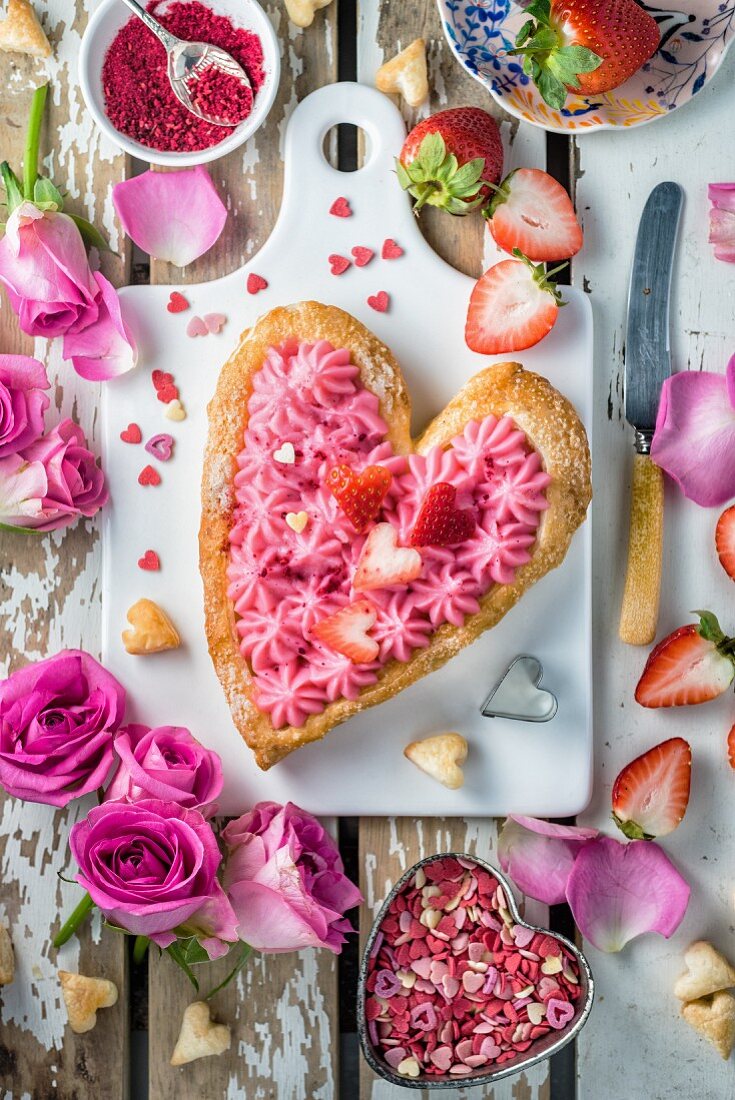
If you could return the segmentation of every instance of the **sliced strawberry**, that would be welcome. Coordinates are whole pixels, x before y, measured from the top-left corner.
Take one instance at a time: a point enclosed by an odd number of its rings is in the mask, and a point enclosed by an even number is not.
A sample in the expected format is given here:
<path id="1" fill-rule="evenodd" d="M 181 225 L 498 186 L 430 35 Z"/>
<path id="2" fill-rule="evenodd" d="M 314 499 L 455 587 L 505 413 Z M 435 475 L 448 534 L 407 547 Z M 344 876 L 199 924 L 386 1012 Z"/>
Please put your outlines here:
<path id="1" fill-rule="evenodd" d="M 652 839 L 666 835 L 676 828 L 686 812 L 690 793 L 691 767 L 691 748 L 687 741 L 677 736 L 656 745 L 625 766 L 615 780 L 612 792 L 613 819 L 628 839 Z"/>
<path id="2" fill-rule="evenodd" d="M 312 629 L 312 634 L 327 647 L 346 656 L 355 663 L 369 663 L 377 657 L 379 652 L 379 645 L 368 633 L 377 620 L 377 609 L 368 599 L 360 599 L 317 623 Z"/>
<path id="3" fill-rule="evenodd" d="M 735 725 L 733 725 L 729 732 L 727 740 L 728 758 L 731 768 L 735 769 Z"/>
<path id="4" fill-rule="evenodd" d="M 491 355 L 522 350 L 534 345 L 546 336 L 556 322 L 561 296 L 552 278 L 559 268 L 547 273 L 543 264 L 535 266 L 517 249 L 513 249 L 517 259 L 502 261 L 491 268 L 480 278 L 471 294 L 465 328 L 465 337 L 468 347 L 475 352 Z"/>
<path id="5" fill-rule="evenodd" d="M 583 237 L 570 197 L 564 188 L 552 177 L 545 172 L 535 169 L 520 169 L 509 174 L 498 188 L 483 212 L 488 220 L 488 227 L 497 245 L 510 254 L 516 247 L 532 261 L 558 261 L 575 255 L 582 247 Z"/>
<path id="6" fill-rule="evenodd" d="M 721 564 L 730 578 L 735 580 L 735 504 L 726 509 L 720 516 L 717 524 L 715 538 L 716 550 Z"/>
<path id="7" fill-rule="evenodd" d="M 680 627 L 656 646 L 649 656 L 635 692 L 636 701 L 643 706 L 651 708 L 696 704 L 713 699 L 725 692 L 735 677 L 735 665 L 733 655 L 735 640 L 724 635 L 715 616 L 710 611 L 698 612 L 701 622 Z"/>
<path id="8" fill-rule="evenodd" d="M 462 542 L 471 537 L 476 527 L 476 517 L 471 509 L 457 509 L 456 504 L 456 488 L 448 483 L 438 483 L 430 488 L 426 493 L 414 526 L 410 541 L 412 546 L 448 546 Z"/>
<path id="9" fill-rule="evenodd" d="M 376 465 L 366 467 L 361 473 L 344 464 L 330 468 L 326 478 L 327 486 L 357 531 L 362 532 L 379 513 L 382 503 L 390 487 L 392 476 L 387 468 Z"/>
<path id="10" fill-rule="evenodd" d="M 396 529 L 389 523 L 385 522 L 376 525 L 369 533 L 361 552 L 353 582 L 353 588 L 360 590 L 378 589 L 394 585 L 406 584 L 418 577 L 422 568 L 422 559 L 419 550 L 398 546 Z"/>

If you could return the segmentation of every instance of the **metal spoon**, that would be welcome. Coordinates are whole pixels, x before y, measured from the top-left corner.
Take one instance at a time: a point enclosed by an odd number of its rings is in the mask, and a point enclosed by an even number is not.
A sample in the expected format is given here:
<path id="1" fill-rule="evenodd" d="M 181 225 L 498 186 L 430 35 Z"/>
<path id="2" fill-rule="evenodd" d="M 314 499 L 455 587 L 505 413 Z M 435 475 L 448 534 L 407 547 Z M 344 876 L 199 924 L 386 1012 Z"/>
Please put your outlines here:
<path id="1" fill-rule="evenodd" d="M 160 40 L 167 52 L 168 75 L 172 89 L 180 102 L 193 114 L 211 124 L 232 128 L 242 120 L 230 120 L 204 112 L 192 99 L 193 86 L 206 70 L 212 68 L 236 78 L 247 88 L 252 88 L 248 75 L 233 57 L 224 50 L 208 43 L 187 41 L 179 38 L 168 31 L 146 10 L 134 0 L 123 0 L 127 5 Z"/>

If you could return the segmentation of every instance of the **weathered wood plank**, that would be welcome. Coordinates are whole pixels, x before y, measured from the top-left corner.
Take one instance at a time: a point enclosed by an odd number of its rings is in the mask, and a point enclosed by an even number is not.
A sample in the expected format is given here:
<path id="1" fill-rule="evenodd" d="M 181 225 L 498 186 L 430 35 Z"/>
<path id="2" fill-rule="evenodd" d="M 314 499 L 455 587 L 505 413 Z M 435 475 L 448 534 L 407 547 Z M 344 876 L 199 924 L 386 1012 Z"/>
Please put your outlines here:
<path id="1" fill-rule="evenodd" d="M 687 195 L 675 273 L 671 318 L 674 369 L 722 370 L 733 349 L 733 268 L 714 260 L 707 242 L 707 182 L 735 180 L 735 148 L 723 135 L 731 133 L 735 55 L 731 55 L 712 83 L 691 105 L 655 125 L 579 139 L 576 155 L 577 205 L 584 219 L 585 247 L 574 263 L 574 280 L 591 294 L 596 326 L 596 366 L 593 531 L 595 650 L 595 719 L 598 732 L 595 796 L 583 822 L 609 830 L 610 787 L 621 766 L 647 748 L 676 734 L 689 739 L 693 749 L 693 780 L 690 806 L 682 825 L 662 843 L 692 885 L 692 899 L 684 923 L 668 943 L 654 934 L 635 941 L 619 955 L 605 955 L 586 945 L 599 990 L 596 1006 L 578 1044 L 579 1099 L 598 1100 L 620 1095 L 629 1100 L 660 1100 L 675 1096 L 727 1097 L 733 1094 L 733 1069 L 678 1018 L 679 1005 L 671 992 L 688 942 L 704 936 L 733 955 L 733 854 L 732 773 L 726 762 L 725 739 L 733 720 L 731 697 L 700 707 L 651 712 L 637 706 L 632 694 L 649 649 L 624 646 L 616 637 L 626 558 L 632 439 L 623 417 L 623 358 L 627 287 L 638 220 L 651 187 L 667 178 L 682 183 Z M 691 618 L 690 609 L 710 606 L 722 616 L 726 630 L 734 627 L 732 585 L 716 561 L 712 536 L 719 510 L 699 509 L 667 485 L 664 581 L 658 638 Z"/>
<path id="2" fill-rule="evenodd" d="M 126 953 L 123 938 L 102 930 L 98 919 L 57 954 L 49 942 L 60 912 L 67 911 L 79 900 L 79 888 L 63 883 L 56 873 L 71 876 L 74 866 L 66 845 L 70 826 L 90 808 L 87 800 L 60 812 L 6 798 L 0 800 L 0 916 L 10 927 L 16 954 L 16 980 L 0 992 L 0 1087 L 5 1098 L 48 1097 L 124 1098 L 127 1094 L 128 1044 Z M 100 645 L 99 545 L 96 522 L 85 522 L 63 533 L 42 537 L 0 534 L 0 658 L 4 672 L 65 647 L 83 647 L 98 656 Z M 99 139 L 84 112 L 76 78 L 76 56 L 87 13 L 69 0 L 53 0 L 37 4 L 56 50 L 48 69 L 52 85 L 41 149 L 59 187 L 68 191 L 67 208 L 91 218 L 110 235 L 113 248 L 120 246 L 110 216 L 109 186 L 124 174 L 124 158 Z M 5 299 L 0 310 L 0 351 L 32 353 L 45 362 L 54 386 L 48 423 L 70 414 L 81 423 L 93 445 L 97 440 L 98 387 L 76 377 L 70 365 L 61 363 L 59 346 L 23 336 Z M 2 156 L 19 166 L 32 87 L 43 80 L 43 69 L 20 56 L 3 54 L 0 59 L 0 117 L 2 121 Z M 95 1031 L 75 1037 L 68 1027 L 56 975 L 57 966 L 114 979 L 121 993 L 118 1006 L 100 1013 Z M 103 270 L 117 284 L 125 277 L 125 256 L 104 258 Z"/>
<path id="3" fill-rule="evenodd" d="M 160 960 L 152 954 L 149 965 L 150 1003 L 150 1100 L 183 1100 L 231 1096 L 287 1100 L 330 1100 L 337 1095 L 337 1055 L 339 1043 L 336 960 L 327 952 L 310 952 L 254 958 L 232 985 L 213 1000 L 213 1014 L 234 1029 L 231 1052 L 175 1070 L 168 1064 L 185 1006 L 196 998 L 189 983 L 167 958 Z M 282 74 L 279 94 L 266 125 L 244 148 L 212 166 L 211 174 L 231 213 L 225 231 L 214 249 L 184 271 L 155 261 L 151 265 L 151 282 L 198 282 L 222 275 L 239 267 L 258 250 L 271 232 L 280 206 L 282 185 L 281 144 L 287 120 L 298 101 L 315 88 L 336 79 L 336 3 L 318 14 L 312 26 L 302 32 L 289 23 L 279 0 L 266 6 L 282 45 Z M 231 969 L 226 960 L 210 968 L 212 986 Z"/>

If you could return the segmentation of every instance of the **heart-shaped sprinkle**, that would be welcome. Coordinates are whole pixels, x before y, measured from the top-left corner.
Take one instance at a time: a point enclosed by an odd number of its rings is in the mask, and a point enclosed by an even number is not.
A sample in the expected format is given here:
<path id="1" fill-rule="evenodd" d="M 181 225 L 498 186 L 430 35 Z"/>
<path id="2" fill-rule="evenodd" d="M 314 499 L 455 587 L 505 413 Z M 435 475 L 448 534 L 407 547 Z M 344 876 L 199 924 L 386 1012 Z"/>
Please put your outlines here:
<path id="1" fill-rule="evenodd" d="M 156 552 L 150 549 L 145 551 L 144 555 L 138 560 L 138 565 L 141 570 L 148 571 L 158 571 L 160 568 L 160 560 Z"/>
<path id="2" fill-rule="evenodd" d="M 150 465 L 146 465 L 141 471 L 138 477 L 138 483 L 142 486 L 158 486 L 162 480 L 157 470 Z"/>
<path id="3" fill-rule="evenodd" d="M 350 259 L 338 254 L 330 254 L 328 258 L 330 266 L 330 272 L 334 275 L 338 276 L 344 273 L 351 265 Z"/>
<path id="4" fill-rule="evenodd" d="M 448 1046 L 438 1046 L 429 1055 L 430 1060 L 441 1072 L 447 1072 L 453 1060 L 453 1054 L 452 1049 Z"/>
<path id="5" fill-rule="evenodd" d="M 358 267 L 364 267 L 371 261 L 374 256 L 374 251 L 368 247 L 360 246 L 356 246 L 351 249 L 351 253 L 354 259 L 355 265 Z"/>
<path id="6" fill-rule="evenodd" d="M 179 393 L 178 389 L 175 385 L 168 383 L 170 384 L 162 385 L 157 391 L 157 399 L 162 403 L 167 404 L 171 401 L 179 397 Z"/>
<path id="7" fill-rule="evenodd" d="M 553 977 L 545 976 L 538 983 L 537 989 L 538 995 L 544 1003 L 551 996 L 559 990 L 559 983 Z"/>
<path id="8" fill-rule="evenodd" d="M 291 465 L 295 463 L 295 450 L 293 444 L 290 442 L 285 442 L 277 450 L 273 452 L 273 457 L 275 461 L 285 465 Z"/>
<path id="9" fill-rule="evenodd" d="M 145 450 L 160 461 L 165 462 L 171 459 L 174 442 L 174 438 L 169 434 L 163 433 L 152 436 L 145 445 Z"/>
<path id="10" fill-rule="evenodd" d="M 369 296 L 366 303 L 374 310 L 378 312 L 386 312 L 389 307 L 389 297 L 386 291 L 381 291 L 374 295 Z"/>
<path id="11" fill-rule="evenodd" d="M 156 369 L 151 373 L 151 380 L 157 392 L 162 386 L 173 383 L 173 374 Z"/>
<path id="12" fill-rule="evenodd" d="M 250 273 L 247 278 L 246 287 L 249 294 L 254 295 L 266 289 L 269 285 L 265 278 L 255 273 Z"/>
<path id="13" fill-rule="evenodd" d="M 528 1004 L 526 1010 L 529 1022 L 536 1026 L 540 1024 L 546 1015 L 547 1007 L 543 1002 L 533 1002 Z"/>
<path id="14" fill-rule="evenodd" d="M 179 291 L 175 291 L 170 294 L 170 297 L 166 307 L 168 312 L 175 314 L 185 311 L 190 307 L 189 301 Z"/>
<path id="15" fill-rule="evenodd" d="M 430 957 L 423 957 L 411 961 L 411 968 L 417 975 L 423 979 L 428 979 L 431 973 L 433 963 Z"/>
<path id="16" fill-rule="evenodd" d="M 483 988 L 485 980 L 483 975 L 474 973 L 468 970 L 463 973 L 462 980 L 462 984 L 466 992 L 471 994 L 479 992 Z"/>
<path id="17" fill-rule="evenodd" d="M 182 404 L 178 398 L 174 398 L 166 404 L 164 411 L 164 416 L 168 419 L 174 421 L 183 421 L 186 417 L 186 412 Z"/>
<path id="18" fill-rule="evenodd" d="M 133 422 L 129 424 L 127 428 L 120 433 L 120 439 L 124 442 L 130 444 L 139 444 L 142 439 L 142 433 L 138 424 Z"/>
<path id="19" fill-rule="evenodd" d="M 393 239 L 387 238 L 383 244 L 381 253 L 383 260 L 391 260 L 399 258 L 404 255 L 404 251 Z"/>
<path id="20" fill-rule="evenodd" d="M 550 1026 L 556 1030 L 562 1029 L 574 1016 L 574 1007 L 569 1002 L 554 998 L 550 998 L 546 1005 L 546 1018 Z"/>
<path id="21" fill-rule="evenodd" d="M 208 329 L 205 322 L 201 317 L 194 315 L 189 321 L 186 328 L 186 335 L 189 337 L 194 338 L 208 335 Z"/>
<path id="22" fill-rule="evenodd" d="M 348 200 L 344 197 L 338 197 L 332 204 L 329 210 L 329 213 L 334 216 L 342 218 L 350 217 L 353 213 Z"/>
<path id="23" fill-rule="evenodd" d="M 226 315 L 219 313 L 209 313 L 204 315 L 203 320 L 209 333 L 214 334 L 218 334 L 227 321 Z"/>
<path id="24" fill-rule="evenodd" d="M 285 513 L 285 523 L 297 534 L 303 532 L 309 522 L 309 517 L 307 511 L 300 511 L 296 513 L 292 512 Z"/>
<path id="25" fill-rule="evenodd" d="M 543 961 L 541 965 L 541 972 L 545 975 L 549 976 L 561 973 L 562 969 L 562 962 L 559 956 L 554 955 L 552 956 L 547 956 Z"/>
<path id="26" fill-rule="evenodd" d="M 401 1046 L 387 1050 L 385 1053 L 385 1060 L 392 1068 L 396 1069 L 401 1062 L 405 1059 L 407 1052 L 405 1048 Z"/>
<path id="27" fill-rule="evenodd" d="M 516 925 L 513 930 L 513 938 L 517 947 L 522 948 L 526 947 L 530 944 L 534 937 L 534 930 L 522 925 Z"/>

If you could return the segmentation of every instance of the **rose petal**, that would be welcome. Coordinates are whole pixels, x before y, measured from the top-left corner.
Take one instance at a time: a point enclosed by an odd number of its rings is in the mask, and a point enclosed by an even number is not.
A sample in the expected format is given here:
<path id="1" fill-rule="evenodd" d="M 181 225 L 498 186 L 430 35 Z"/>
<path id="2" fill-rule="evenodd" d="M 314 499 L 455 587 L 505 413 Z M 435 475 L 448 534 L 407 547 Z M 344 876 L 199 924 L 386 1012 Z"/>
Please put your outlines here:
<path id="1" fill-rule="evenodd" d="M 678 483 L 685 495 L 700 505 L 709 507 L 723 504 L 735 495 L 735 367 L 735 356 L 732 357 L 723 376 L 712 372 L 680 371 L 664 381 L 651 450 L 652 459 Z"/>
<path id="2" fill-rule="evenodd" d="M 94 278 L 100 291 L 98 319 L 80 332 L 64 336 L 63 355 L 65 359 L 70 359 L 77 373 L 88 380 L 102 381 L 119 376 L 135 366 L 137 359 L 135 342 L 121 315 L 119 299 L 115 290 L 106 278 L 96 271 Z"/>
<path id="3" fill-rule="evenodd" d="M 601 951 L 618 952 L 631 939 L 646 932 L 655 931 L 668 938 L 678 927 L 686 911 L 690 893 L 689 886 L 660 847 L 653 842 L 641 840 L 625 844 L 608 837 L 602 836 L 586 844 L 580 851 L 570 873 L 567 887 L 567 898 L 577 925 L 584 936 Z"/>
<path id="4" fill-rule="evenodd" d="M 710 212 L 708 241 L 715 246 L 714 251 L 715 258 L 727 262 L 735 262 L 735 212 L 727 210 L 719 210 L 713 208 Z"/>
<path id="5" fill-rule="evenodd" d="M 548 904 L 557 904 L 565 901 L 567 880 L 575 859 L 582 845 L 599 835 L 596 829 L 559 825 L 530 817 L 510 815 L 503 828 L 498 845 L 498 855 L 501 866 L 512 878 L 522 892 Z"/>
<path id="6" fill-rule="evenodd" d="M 47 476 L 42 462 L 28 462 L 18 454 L 0 459 L 0 523 L 10 526 L 35 526 L 34 521 L 43 522 L 43 501 L 47 487 Z"/>
<path id="7" fill-rule="evenodd" d="M 206 170 L 201 165 L 191 169 L 165 173 L 149 171 L 117 183 L 113 188 L 113 201 L 124 230 L 143 251 L 154 257 L 183 267 L 205 253 L 219 237 L 227 217 L 227 210 L 218 195 Z"/>
<path id="8" fill-rule="evenodd" d="M 708 196 L 714 207 L 721 210 L 735 212 L 735 183 L 708 184 Z"/>

